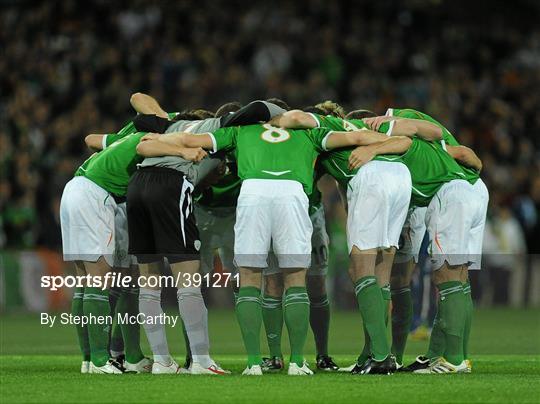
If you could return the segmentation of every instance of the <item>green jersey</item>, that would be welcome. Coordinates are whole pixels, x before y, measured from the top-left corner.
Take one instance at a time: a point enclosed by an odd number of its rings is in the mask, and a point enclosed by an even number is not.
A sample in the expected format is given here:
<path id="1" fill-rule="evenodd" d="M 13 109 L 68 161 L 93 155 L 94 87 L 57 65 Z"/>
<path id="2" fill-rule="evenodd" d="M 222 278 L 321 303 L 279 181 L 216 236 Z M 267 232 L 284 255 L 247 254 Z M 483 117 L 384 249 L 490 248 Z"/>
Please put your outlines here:
<path id="1" fill-rule="evenodd" d="M 349 169 L 349 157 L 354 148 L 346 148 L 331 151 L 322 155 L 320 161 L 324 171 L 334 178 L 343 186 L 347 186 L 348 182 L 354 177 L 358 169 Z M 367 125 L 361 120 L 354 119 L 348 120 L 339 118 L 332 116 L 323 116 L 316 114 L 311 114 L 317 121 L 319 126 L 326 127 L 335 131 L 345 131 L 368 130 Z M 391 161 L 400 162 L 400 156 L 396 155 L 381 155 L 375 157 L 374 160 L 385 161 Z M 390 123 L 384 123 L 379 130 L 384 133 L 389 131 L 390 127 Z"/>
<path id="2" fill-rule="evenodd" d="M 392 116 L 396 116 L 406 118 L 416 119 L 428 121 L 440 127 L 442 131 L 442 137 L 445 143 L 451 146 L 458 146 L 460 145 L 456 138 L 452 134 L 452 133 L 439 122 L 430 116 L 426 114 L 416 110 L 412 109 L 403 109 L 389 108 L 387 111 L 387 115 Z M 473 184 L 478 180 L 479 176 L 479 172 L 472 168 L 464 166 L 460 164 L 466 176 L 467 181 Z"/>
<path id="3" fill-rule="evenodd" d="M 466 179 L 462 167 L 444 150 L 443 145 L 439 142 L 432 142 L 414 137 L 410 148 L 402 157 L 402 161 L 409 169 L 412 181 L 412 193 L 411 204 L 415 206 L 427 206 L 433 197 L 444 184 L 455 179 Z"/>
<path id="4" fill-rule="evenodd" d="M 107 191 L 117 196 L 125 196 L 129 180 L 131 176 L 135 171 L 138 163 L 142 162 L 143 158 L 137 154 L 136 149 L 137 145 L 146 132 L 138 132 L 132 120 L 121 129 L 116 133 L 106 134 L 103 138 L 102 144 L 103 150 L 90 156 L 76 171 L 74 176 L 83 176 L 89 179 Z M 168 113 L 169 119 L 175 118 L 177 112 Z"/>
<path id="5" fill-rule="evenodd" d="M 214 150 L 234 150 L 238 166 L 238 175 L 242 180 L 251 179 L 293 180 L 301 182 L 307 195 L 311 194 L 313 186 L 315 161 L 319 153 L 324 150 L 325 139 L 330 130 L 322 128 L 307 130 L 290 130 L 274 127 L 268 124 L 253 125 L 222 128 L 211 134 L 214 145 Z"/>
<path id="6" fill-rule="evenodd" d="M 107 191 L 117 196 L 125 196 L 130 177 L 135 172 L 137 164 L 144 159 L 136 153 L 136 148 L 140 140 L 147 132 L 135 132 L 113 141 L 102 151 L 93 155 L 82 164 L 75 173 L 75 176 L 83 176 L 89 179 Z M 119 136 L 117 134 L 111 136 Z"/>

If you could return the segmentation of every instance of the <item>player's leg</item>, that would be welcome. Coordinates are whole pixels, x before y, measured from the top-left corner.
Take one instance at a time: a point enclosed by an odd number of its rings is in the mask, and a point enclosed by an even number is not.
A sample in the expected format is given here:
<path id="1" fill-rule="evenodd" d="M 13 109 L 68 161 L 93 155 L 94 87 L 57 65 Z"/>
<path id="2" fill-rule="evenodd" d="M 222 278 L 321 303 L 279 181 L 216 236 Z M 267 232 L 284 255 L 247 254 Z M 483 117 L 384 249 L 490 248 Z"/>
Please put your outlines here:
<path id="1" fill-rule="evenodd" d="M 281 343 L 283 326 L 283 296 L 284 290 L 283 277 L 279 268 L 277 260 L 274 254 L 270 253 L 268 258 L 269 266 L 264 272 L 264 292 L 262 302 L 262 314 L 270 356 L 269 358 L 263 358 L 265 370 L 272 371 L 278 371 L 283 369 L 283 356 L 281 347 Z"/>
<path id="2" fill-rule="evenodd" d="M 468 243 L 472 220 L 471 200 L 474 200 L 472 188 L 466 181 L 454 180 L 444 185 L 437 193 L 428 207 L 426 214 L 426 222 L 430 238 L 430 246 L 432 265 L 434 269 L 433 280 L 439 292 L 439 299 L 436 319 L 444 336 L 444 351 L 442 357 L 430 364 L 430 368 L 425 371 L 429 373 L 450 373 L 466 371 L 467 367 L 464 361 L 463 346 L 463 339 L 467 316 L 467 305 L 461 280 L 463 268 L 469 262 Z M 430 339 L 430 346 L 433 338 L 438 336 L 433 334 Z M 442 346 L 434 348 L 441 350 Z M 420 370 L 416 373 L 425 373 Z"/>
<path id="3" fill-rule="evenodd" d="M 79 345 L 82 355 L 81 373 L 88 373 L 90 362 L 90 349 L 88 332 L 88 328 L 76 323 L 76 328 Z M 84 316 L 83 305 L 84 287 L 78 287 L 74 292 L 72 302 L 71 313 L 74 317 L 81 318 Z M 84 276 L 85 274 L 84 265 L 80 261 L 75 261 L 76 276 Z"/>
<path id="4" fill-rule="evenodd" d="M 273 248 L 284 276 L 284 286 L 285 290 L 283 306 L 285 323 L 288 331 L 291 349 L 290 363 L 288 371 L 288 375 L 308 375 L 313 374 L 304 359 L 303 352 L 309 326 L 309 300 L 306 288 L 306 270 L 311 264 L 311 241 L 313 228 L 308 211 L 308 199 L 301 184 L 295 181 L 280 180 L 273 182 L 273 189 L 268 190 L 274 194 L 271 207 L 272 221 L 272 236 Z"/>
<path id="5" fill-rule="evenodd" d="M 117 318 L 118 301 L 120 300 L 121 292 L 121 288 L 115 286 L 110 289 L 109 296 L 109 303 L 111 310 L 111 315 L 113 318 L 114 323 L 110 330 L 109 351 L 112 358 L 123 365 L 125 359 L 124 344 L 121 328 Z M 117 273 L 116 269 L 114 272 Z"/>
<path id="6" fill-rule="evenodd" d="M 240 280 L 240 286 L 236 303 L 236 313 L 248 359 L 243 375 L 262 375 L 260 345 L 260 331 L 262 323 L 261 292 L 262 270 L 267 267 L 267 258 L 270 247 L 272 223 L 271 213 L 272 201 L 272 195 L 266 186 L 273 181 L 265 180 L 250 180 L 243 181 L 238 201 L 235 226 L 234 259 L 239 268 Z"/>
<path id="7" fill-rule="evenodd" d="M 139 312 L 146 318 L 153 318 L 158 319 L 164 315 L 161 304 L 161 287 L 156 284 L 155 279 L 162 275 L 162 262 L 141 262 L 142 257 L 138 257 L 139 263 L 139 283 L 140 287 L 139 296 Z M 143 327 L 153 355 L 153 361 L 152 374 L 163 374 L 178 373 L 179 367 L 171 355 L 169 350 L 165 327 L 164 323 L 159 321 L 153 322 L 144 321 Z M 150 260 L 147 255 L 145 261 Z"/>
<path id="8" fill-rule="evenodd" d="M 366 330 L 371 342 L 371 354 L 376 361 L 381 362 L 385 360 L 390 354 L 390 347 L 386 337 L 385 313 L 385 305 L 383 297 L 375 275 L 375 268 L 377 256 L 377 248 L 361 250 L 357 247 L 353 246 L 350 257 L 351 261 L 349 269 L 349 274 L 354 284 L 355 293 L 364 324 Z M 357 365 L 364 365 L 359 360 Z"/>
<path id="9" fill-rule="evenodd" d="M 147 168 L 138 170 L 132 177 L 128 186 L 127 195 L 127 212 L 129 240 L 129 253 L 137 257 L 139 272 L 139 284 L 138 308 L 141 315 L 145 318 L 162 318 L 163 314 L 161 303 L 161 288 L 157 279 L 163 274 L 163 257 L 157 253 L 154 229 L 151 211 L 156 210 L 161 211 L 161 183 L 160 178 L 156 178 L 152 169 Z M 152 374 L 175 374 L 179 372 L 179 367 L 170 354 L 164 324 L 158 321 L 154 322 L 144 321 L 143 328 L 152 352 L 154 362 L 152 368 Z"/>
<path id="10" fill-rule="evenodd" d="M 464 357 L 468 367 L 469 371 L 472 371 L 472 363 L 469 357 L 469 341 L 472 324 L 473 312 L 474 308 L 468 271 L 471 270 L 480 270 L 481 266 L 482 250 L 487 211 L 489 202 L 489 193 L 487 188 L 482 180 L 479 178 L 473 186 L 473 195 L 475 196 L 476 208 L 473 222 L 469 237 L 469 259 L 471 264 L 468 268 L 464 267 L 462 271 L 461 280 L 466 301 L 467 318 L 464 333 Z"/>
<path id="11" fill-rule="evenodd" d="M 245 375 L 262 375 L 261 364 L 262 360 L 260 346 L 260 332 L 262 323 L 261 296 L 262 268 L 257 268 L 239 267 L 240 279 L 240 287 L 236 304 L 236 313 L 247 355 L 247 366 L 243 373 Z"/>
<path id="12" fill-rule="evenodd" d="M 413 317 L 413 305 L 410 285 L 413 273 L 416 265 L 412 258 L 404 262 L 394 262 L 391 274 L 390 282 L 392 305 L 392 346 L 391 350 L 395 357 L 399 368 L 403 363 L 403 356 Z"/>
<path id="13" fill-rule="evenodd" d="M 398 368 L 402 367 L 403 361 L 403 356 L 413 317 L 413 307 L 411 290 L 410 286 L 414 270 L 418 261 L 418 257 L 422 241 L 426 232 L 425 219 L 426 208 L 415 207 L 410 209 L 406 220 L 401 232 L 400 243 L 400 247 L 396 254 L 392 268 L 390 281 L 392 302 L 392 352 L 396 357 Z M 429 362 L 422 357 L 419 357 L 421 362 L 425 365 Z M 413 370 L 408 366 L 402 370 Z"/>
<path id="14" fill-rule="evenodd" d="M 190 367 L 190 374 L 222 374 L 226 373 L 211 359 L 209 351 L 208 312 L 201 291 L 200 287 L 194 286 L 192 281 L 193 275 L 199 272 L 200 266 L 200 260 L 192 260 L 172 263 L 171 264 L 171 269 L 174 279 L 183 279 L 177 290 L 177 296 L 179 309 L 189 342 L 191 355 L 193 361 Z"/>
<path id="15" fill-rule="evenodd" d="M 383 299 L 384 319 L 385 326 L 387 326 L 391 298 L 389 281 L 390 277 L 390 272 L 396 248 L 392 247 L 387 249 L 381 249 L 378 251 L 375 265 L 375 274 L 381 293 Z M 358 363 L 364 363 L 371 355 L 371 339 L 366 327 L 366 323 L 364 321 L 364 337 L 365 335 L 364 347 L 358 359 Z"/>
<path id="16" fill-rule="evenodd" d="M 116 309 L 116 320 L 121 319 L 115 323 L 111 340 L 111 355 L 117 343 L 116 333 L 120 330 L 120 337 L 122 341 L 122 345 L 117 345 L 116 351 L 122 350 L 125 357 L 124 365 L 129 372 L 146 373 L 151 371 L 152 365 L 151 359 L 145 358 L 140 346 L 140 324 L 136 321 L 125 321 L 136 317 L 139 313 L 139 289 L 136 281 L 139 274 L 138 267 L 134 263 L 137 261 L 133 255 L 128 254 L 129 246 L 128 220 L 127 217 L 127 203 L 118 203 L 115 216 L 116 244 L 114 262 L 115 268 L 120 274 L 123 280 L 128 277 L 132 279 L 130 286 L 119 288 L 120 293 L 118 297 Z"/>
<path id="17" fill-rule="evenodd" d="M 363 166 L 349 184 L 348 197 L 349 207 L 347 223 L 348 235 L 348 243 L 351 259 L 350 274 L 355 286 L 355 291 L 366 329 L 371 341 L 371 355 L 369 360 L 359 364 L 352 372 L 360 374 L 383 373 L 391 373 L 396 369 L 395 359 L 390 353 L 390 347 L 386 336 L 387 304 L 390 298 L 389 287 L 390 271 L 396 247 L 399 243 L 399 236 L 406 218 L 410 197 L 410 175 L 408 170 L 403 164 L 374 161 Z M 363 360 L 362 356 L 358 359 Z"/>
<path id="18" fill-rule="evenodd" d="M 60 211 L 64 257 L 65 261 L 80 261 L 84 267 L 84 273 L 91 276 L 91 281 L 84 289 L 82 309 L 85 316 L 89 319 L 95 319 L 87 325 L 88 329 L 91 362 L 89 368 L 89 373 L 122 373 L 121 367 L 115 362 L 110 362 L 108 349 L 110 324 L 98 324 L 97 318 L 110 318 L 109 291 L 110 283 L 102 287 L 94 287 L 99 279 L 104 285 L 107 275 L 111 270 L 115 248 L 115 237 L 114 216 L 116 208 L 116 203 L 109 193 L 85 177 L 74 177 L 65 187 L 61 202 Z"/>
<path id="19" fill-rule="evenodd" d="M 91 373 L 103 373 L 98 369 L 107 367 L 109 360 L 109 333 L 112 322 L 109 324 L 100 324 L 97 322 L 87 324 L 88 330 L 91 354 Z M 84 314 L 88 319 L 93 318 L 104 318 L 111 315 L 111 311 L 109 301 L 109 285 L 102 287 L 85 287 L 83 302 L 83 310 Z M 94 279 L 101 278 L 104 282 L 106 275 L 112 270 L 104 257 L 100 257 L 96 262 L 84 262 L 85 272 Z M 104 369 L 104 374 L 109 372 Z"/>
<path id="20" fill-rule="evenodd" d="M 288 332 L 291 352 L 288 375 L 310 375 L 314 373 L 308 367 L 304 357 L 304 348 L 309 326 L 309 300 L 306 289 L 306 269 L 288 268 L 284 270 L 284 286 L 285 290 L 284 305 L 284 319 Z"/>
<path id="21" fill-rule="evenodd" d="M 307 272 L 306 282 L 308 295 L 310 302 L 310 325 L 314 336 L 317 354 L 316 359 L 317 368 L 323 370 L 338 370 L 338 366 L 328 354 L 329 324 L 330 326 L 330 308 L 326 288 L 326 275 L 328 267 L 328 251 L 329 239 L 326 228 L 324 208 L 321 206 L 310 215 L 313 227 L 312 244 L 312 256 L 311 265 Z"/>
<path id="22" fill-rule="evenodd" d="M 132 265 L 131 268 L 122 268 L 122 276 L 131 276 L 132 280 L 131 285 L 122 288 L 121 292 L 117 305 L 116 315 L 124 318 L 120 323 L 120 329 L 124 343 L 125 359 L 124 365 L 127 371 L 139 373 L 149 373 L 152 369 L 152 360 L 144 356 L 140 344 L 140 325 L 138 321 L 126 321 L 124 320 L 135 319 L 139 313 L 139 288 L 137 282 L 139 275 L 139 271 L 137 265 Z"/>

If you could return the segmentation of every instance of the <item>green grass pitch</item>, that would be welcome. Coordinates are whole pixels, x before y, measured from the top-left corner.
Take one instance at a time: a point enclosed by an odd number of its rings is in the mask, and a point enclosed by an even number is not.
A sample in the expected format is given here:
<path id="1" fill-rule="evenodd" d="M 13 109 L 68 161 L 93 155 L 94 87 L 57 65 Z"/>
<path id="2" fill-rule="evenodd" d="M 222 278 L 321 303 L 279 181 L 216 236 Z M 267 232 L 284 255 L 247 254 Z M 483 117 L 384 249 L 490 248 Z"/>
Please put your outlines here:
<path id="1" fill-rule="evenodd" d="M 79 375 L 80 359 L 74 330 L 69 326 L 42 327 L 37 316 L 15 314 L 0 317 L 0 403 L 25 402 L 220 402 L 363 402 L 367 403 L 378 402 L 540 402 L 540 316 L 537 310 L 494 309 L 476 311 L 471 346 L 474 363 L 473 373 L 469 375 L 423 375 L 397 374 L 390 376 L 352 376 L 348 374 L 316 374 L 312 377 L 289 377 L 284 374 L 266 375 L 262 377 L 244 377 L 240 375 L 245 365 L 239 330 L 232 312 L 210 310 L 211 347 L 214 356 L 224 367 L 233 371 L 233 375 L 224 377 L 177 375 L 166 376 L 138 375 Z M 340 365 L 348 365 L 353 362 L 363 342 L 359 314 L 352 312 L 338 312 L 332 316 L 330 344 L 331 353 Z M 180 329 L 169 329 L 169 345 L 178 360 L 183 361 L 183 340 Z M 408 342 L 406 362 L 425 351 L 428 342 Z M 314 349 L 313 338 L 309 335 L 306 358 L 313 364 Z M 284 334 L 284 350 L 288 349 Z"/>

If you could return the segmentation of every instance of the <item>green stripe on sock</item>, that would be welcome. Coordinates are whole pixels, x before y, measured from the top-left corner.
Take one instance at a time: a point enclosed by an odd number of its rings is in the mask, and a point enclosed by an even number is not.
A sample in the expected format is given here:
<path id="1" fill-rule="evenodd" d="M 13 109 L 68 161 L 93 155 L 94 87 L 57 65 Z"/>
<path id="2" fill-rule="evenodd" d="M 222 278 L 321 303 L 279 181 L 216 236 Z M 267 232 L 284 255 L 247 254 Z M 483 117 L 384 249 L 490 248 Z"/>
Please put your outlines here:
<path id="1" fill-rule="evenodd" d="M 309 300 L 305 287 L 290 287 L 285 291 L 284 314 L 285 321 L 289 335 L 291 351 L 290 362 L 302 367 L 304 360 L 304 349 L 309 323 Z"/>
<path id="2" fill-rule="evenodd" d="M 259 365 L 262 360 L 260 352 L 260 332 L 262 320 L 261 301 L 260 297 L 261 293 L 260 289 L 255 287 L 241 287 L 238 293 L 238 297 L 236 305 L 236 312 L 248 358 L 248 366 Z"/>

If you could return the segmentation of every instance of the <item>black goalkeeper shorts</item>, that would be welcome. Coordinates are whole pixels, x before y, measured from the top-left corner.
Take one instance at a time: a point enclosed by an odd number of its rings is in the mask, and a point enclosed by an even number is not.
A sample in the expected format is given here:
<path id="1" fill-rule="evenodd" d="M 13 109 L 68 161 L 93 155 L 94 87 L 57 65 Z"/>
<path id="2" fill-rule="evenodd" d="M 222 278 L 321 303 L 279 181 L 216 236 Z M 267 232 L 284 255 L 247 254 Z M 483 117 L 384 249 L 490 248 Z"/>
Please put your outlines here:
<path id="1" fill-rule="evenodd" d="M 135 255 L 140 263 L 149 263 L 158 261 L 165 257 L 172 263 L 199 259 L 199 252 L 201 244 L 193 210 L 192 193 L 194 187 L 185 177 L 183 173 L 172 169 L 160 167 L 145 167 L 136 171 L 129 183 L 127 193 L 127 210 L 129 241 L 129 253 Z"/>

